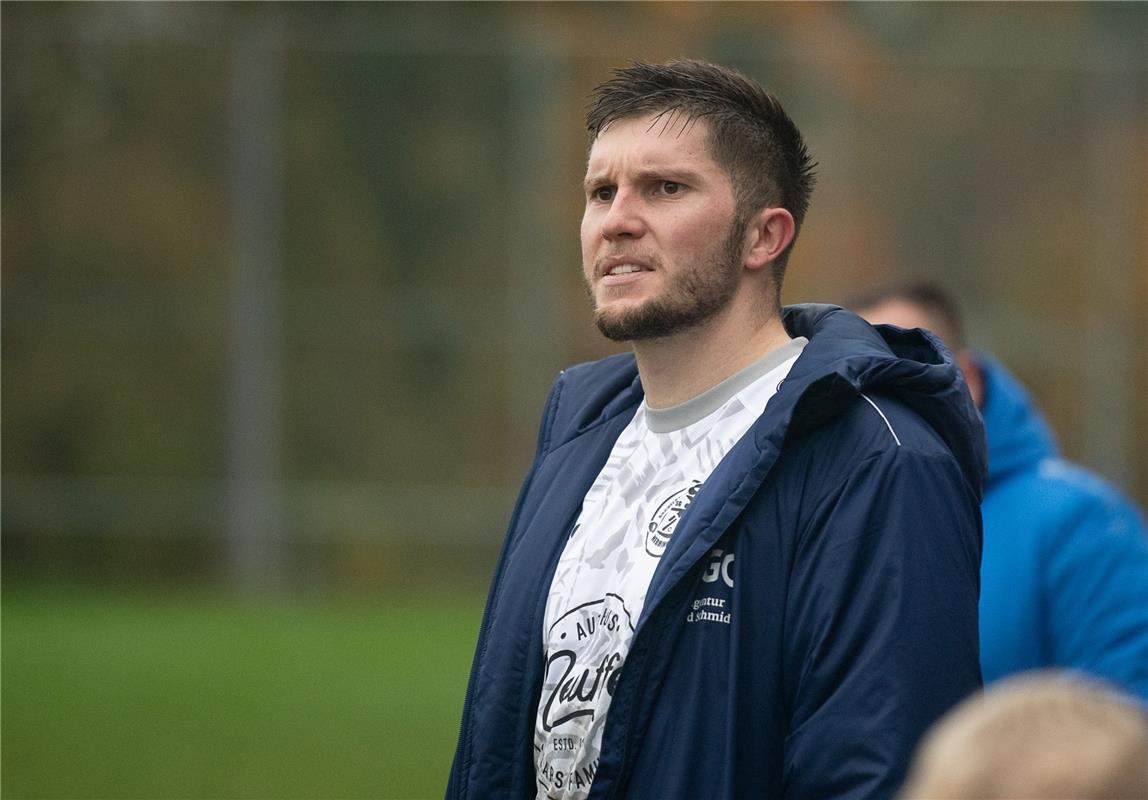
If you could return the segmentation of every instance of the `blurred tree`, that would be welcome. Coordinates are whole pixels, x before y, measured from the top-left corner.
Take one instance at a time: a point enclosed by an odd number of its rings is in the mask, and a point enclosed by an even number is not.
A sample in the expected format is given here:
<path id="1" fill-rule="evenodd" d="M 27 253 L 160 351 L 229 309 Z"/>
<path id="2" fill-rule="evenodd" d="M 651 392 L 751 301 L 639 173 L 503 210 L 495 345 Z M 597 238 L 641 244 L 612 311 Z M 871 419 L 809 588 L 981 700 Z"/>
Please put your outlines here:
<path id="1" fill-rule="evenodd" d="M 577 242 L 584 146 L 581 115 L 590 88 L 627 59 L 697 56 L 733 63 L 777 90 L 802 126 L 821 165 L 821 181 L 787 277 L 786 301 L 833 300 L 893 272 L 939 276 L 969 306 L 975 343 L 997 350 L 1036 390 L 1072 454 L 1148 501 L 1148 408 L 1142 401 L 1148 378 L 1145 158 L 1148 8 L 1142 4 L 429 4 L 5 3 L 0 8 L 2 91 L 3 397 L 4 565 L 12 571 L 40 552 L 39 563 L 190 565 L 210 574 L 222 568 L 228 479 L 238 470 L 228 440 L 236 387 L 236 324 L 264 312 L 276 341 L 265 357 L 271 416 L 254 418 L 282 442 L 267 452 L 281 499 L 289 572 L 299 579 L 389 581 L 420 560 L 485 571 L 527 464 L 546 385 L 564 365 L 620 349 L 598 337 L 585 310 Z M 269 119 L 283 203 L 259 252 L 277 293 L 231 308 L 236 238 L 236 116 L 262 113 L 234 99 L 237 37 L 273 16 L 282 23 L 280 119 Z"/>

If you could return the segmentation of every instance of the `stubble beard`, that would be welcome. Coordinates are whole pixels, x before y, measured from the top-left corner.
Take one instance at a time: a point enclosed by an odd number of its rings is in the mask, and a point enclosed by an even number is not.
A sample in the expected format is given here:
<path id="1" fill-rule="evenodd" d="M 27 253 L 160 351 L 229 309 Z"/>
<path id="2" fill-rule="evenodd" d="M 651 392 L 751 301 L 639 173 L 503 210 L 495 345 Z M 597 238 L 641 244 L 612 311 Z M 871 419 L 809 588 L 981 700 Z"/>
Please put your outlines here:
<path id="1" fill-rule="evenodd" d="M 667 337 L 693 328 L 710 319 L 729 305 L 736 293 L 740 276 L 742 231 L 745 226 L 735 219 L 725 240 L 704 260 L 678 276 L 658 295 L 637 306 L 618 311 L 595 310 L 595 322 L 600 332 L 609 339 L 620 342 L 646 340 Z"/>

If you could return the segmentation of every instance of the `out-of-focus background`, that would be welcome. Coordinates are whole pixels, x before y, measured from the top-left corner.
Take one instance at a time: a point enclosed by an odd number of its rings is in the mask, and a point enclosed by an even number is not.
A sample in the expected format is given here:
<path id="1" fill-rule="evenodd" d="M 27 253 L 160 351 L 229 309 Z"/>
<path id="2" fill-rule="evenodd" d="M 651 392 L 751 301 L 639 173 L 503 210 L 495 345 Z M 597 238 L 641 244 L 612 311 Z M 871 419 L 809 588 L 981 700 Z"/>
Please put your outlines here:
<path id="1" fill-rule="evenodd" d="M 615 351 L 593 330 L 580 281 L 577 233 L 585 142 L 580 122 L 589 90 L 628 60 L 697 56 L 739 67 L 780 94 L 820 162 L 820 183 L 789 270 L 785 302 L 834 301 L 894 275 L 939 278 L 965 306 L 973 344 L 993 350 L 1033 388 L 1071 457 L 1100 471 L 1144 506 L 1148 483 L 1148 5 L 1119 3 L 417 4 L 4 3 L 0 8 L 2 97 L 3 639 L 2 792 L 5 798 L 412 798 L 439 796 L 445 784 L 486 584 L 532 445 L 547 386 L 562 366 Z"/>

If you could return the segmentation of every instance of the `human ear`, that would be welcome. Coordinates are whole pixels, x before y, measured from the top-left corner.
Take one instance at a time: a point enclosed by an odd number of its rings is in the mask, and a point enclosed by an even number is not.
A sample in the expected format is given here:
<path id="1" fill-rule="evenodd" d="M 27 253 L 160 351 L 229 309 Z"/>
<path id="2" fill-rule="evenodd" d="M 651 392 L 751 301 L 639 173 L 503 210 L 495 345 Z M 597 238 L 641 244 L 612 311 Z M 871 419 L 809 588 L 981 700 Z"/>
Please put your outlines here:
<path id="1" fill-rule="evenodd" d="M 795 234 L 795 222 L 790 212 L 783 208 L 767 207 L 760 210 L 752 216 L 747 227 L 748 251 L 745 260 L 745 266 L 750 269 L 761 269 L 773 262 L 789 245 L 793 241 Z"/>
<path id="2" fill-rule="evenodd" d="M 984 401 L 984 377 L 981 367 L 967 350 L 962 349 L 954 354 L 958 364 L 964 376 L 974 403 L 979 409 L 983 409 Z"/>

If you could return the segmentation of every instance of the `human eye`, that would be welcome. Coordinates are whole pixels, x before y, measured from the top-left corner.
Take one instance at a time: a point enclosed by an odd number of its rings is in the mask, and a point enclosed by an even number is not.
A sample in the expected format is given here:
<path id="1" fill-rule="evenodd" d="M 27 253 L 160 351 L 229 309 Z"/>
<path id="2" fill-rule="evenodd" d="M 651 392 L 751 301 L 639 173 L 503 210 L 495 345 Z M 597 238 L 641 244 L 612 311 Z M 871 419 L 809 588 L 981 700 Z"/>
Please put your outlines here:
<path id="1" fill-rule="evenodd" d="M 659 188 L 662 194 L 669 196 L 672 196 L 680 194 L 686 189 L 685 185 L 679 182 L 670 180 L 664 180 L 659 183 Z"/>
<path id="2" fill-rule="evenodd" d="M 591 189 L 588 194 L 591 200 L 599 202 L 608 203 L 613 199 L 615 192 L 615 187 L 608 185 L 600 185 Z"/>

